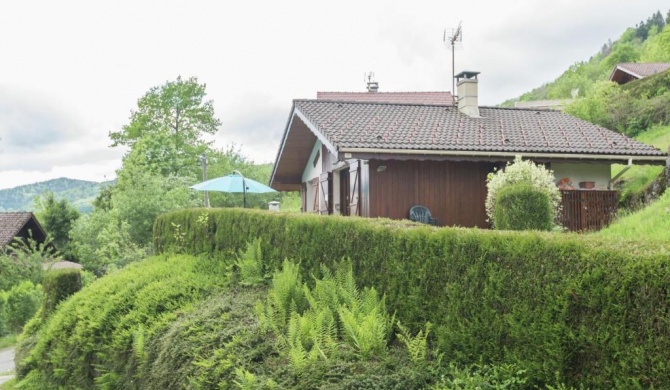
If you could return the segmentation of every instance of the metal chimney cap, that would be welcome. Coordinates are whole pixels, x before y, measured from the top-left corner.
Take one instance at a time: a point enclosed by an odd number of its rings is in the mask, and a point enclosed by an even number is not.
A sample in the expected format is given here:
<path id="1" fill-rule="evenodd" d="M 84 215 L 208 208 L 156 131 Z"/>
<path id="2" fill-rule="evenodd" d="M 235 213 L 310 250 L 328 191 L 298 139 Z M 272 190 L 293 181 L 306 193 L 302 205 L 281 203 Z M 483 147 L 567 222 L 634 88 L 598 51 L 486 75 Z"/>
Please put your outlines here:
<path id="1" fill-rule="evenodd" d="M 477 75 L 481 73 L 480 72 L 474 71 L 463 71 L 458 74 L 457 74 L 453 77 L 456 78 L 458 80 L 462 78 L 471 79 L 477 79 Z"/>

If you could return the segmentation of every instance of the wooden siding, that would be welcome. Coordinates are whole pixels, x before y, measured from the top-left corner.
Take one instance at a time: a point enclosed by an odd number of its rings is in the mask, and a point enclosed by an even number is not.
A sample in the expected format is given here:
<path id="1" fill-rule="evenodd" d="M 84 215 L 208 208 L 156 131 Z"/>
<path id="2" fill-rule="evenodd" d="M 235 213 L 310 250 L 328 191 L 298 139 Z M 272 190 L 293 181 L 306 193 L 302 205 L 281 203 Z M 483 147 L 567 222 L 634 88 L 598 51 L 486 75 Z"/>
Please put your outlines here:
<path id="1" fill-rule="evenodd" d="M 490 224 L 485 220 L 486 175 L 493 170 L 493 164 L 482 162 L 426 161 L 369 160 L 370 217 L 386 217 L 394 219 L 408 219 L 409 209 L 415 205 L 423 205 L 430 209 L 432 216 L 437 218 L 440 226 L 454 226 L 489 228 Z M 377 169 L 384 165 L 385 169 Z"/>
<path id="2" fill-rule="evenodd" d="M 607 226 L 613 219 L 617 212 L 618 200 L 618 191 L 582 190 L 561 190 L 562 200 L 562 210 L 560 218 L 560 222 L 563 226 L 572 231 L 580 231 L 599 230 Z"/>

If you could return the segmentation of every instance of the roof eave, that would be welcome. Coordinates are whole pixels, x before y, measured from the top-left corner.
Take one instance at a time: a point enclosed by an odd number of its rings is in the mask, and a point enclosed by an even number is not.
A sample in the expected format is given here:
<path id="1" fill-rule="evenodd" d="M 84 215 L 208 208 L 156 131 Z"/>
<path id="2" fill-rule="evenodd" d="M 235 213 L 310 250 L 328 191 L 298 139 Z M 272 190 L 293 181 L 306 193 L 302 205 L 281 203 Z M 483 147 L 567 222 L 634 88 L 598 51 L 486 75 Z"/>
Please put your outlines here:
<path id="1" fill-rule="evenodd" d="M 339 148 L 343 158 L 355 158 L 357 154 L 381 154 L 437 156 L 470 157 L 486 157 L 513 158 L 518 155 L 529 158 L 577 160 L 612 161 L 626 161 L 631 160 L 649 164 L 660 165 L 664 164 L 669 156 L 663 155 L 659 156 L 643 155 L 617 154 L 597 154 L 575 153 L 524 152 L 520 151 L 514 152 L 492 151 L 434 150 L 406 149 L 359 148 Z"/>
<path id="2" fill-rule="evenodd" d="M 291 126 L 293 120 L 295 108 L 295 100 L 292 105 L 288 119 L 285 128 L 281 143 L 279 148 L 277 154 L 271 175 L 270 180 L 268 184 L 271 188 L 275 177 L 276 171 L 284 149 L 289 130 Z"/>

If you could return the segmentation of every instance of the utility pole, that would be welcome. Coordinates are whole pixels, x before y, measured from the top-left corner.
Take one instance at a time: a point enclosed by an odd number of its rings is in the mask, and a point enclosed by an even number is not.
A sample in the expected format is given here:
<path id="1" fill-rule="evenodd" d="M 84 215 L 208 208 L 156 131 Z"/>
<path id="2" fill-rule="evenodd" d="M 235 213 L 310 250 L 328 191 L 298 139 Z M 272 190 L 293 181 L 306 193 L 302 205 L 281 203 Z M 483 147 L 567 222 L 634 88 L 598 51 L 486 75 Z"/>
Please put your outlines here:
<path id="1" fill-rule="evenodd" d="M 207 181 L 207 168 L 208 162 L 206 154 L 203 152 L 200 157 L 201 163 L 202 163 L 203 175 L 203 182 Z M 208 193 L 207 191 L 204 191 L 204 207 L 208 208 L 210 207 Z"/>

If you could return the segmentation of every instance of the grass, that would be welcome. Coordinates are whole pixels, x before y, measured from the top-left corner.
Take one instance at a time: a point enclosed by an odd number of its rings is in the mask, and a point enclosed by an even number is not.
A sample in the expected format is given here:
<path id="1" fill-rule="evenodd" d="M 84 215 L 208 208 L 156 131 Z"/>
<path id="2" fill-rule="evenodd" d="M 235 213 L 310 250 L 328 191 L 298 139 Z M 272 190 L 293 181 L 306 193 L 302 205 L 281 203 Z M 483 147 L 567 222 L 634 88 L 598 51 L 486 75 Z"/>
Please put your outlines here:
<path id="1" fill-rule="evenodd" d="M 613 239 L 637 241 L 643 240 L 670 243 L 670 191 L 666 191 L 659 199 L 643 209 L 637 212 L 624 214 L 608 227 L 594 234 Z"/>
<path id="2" fill-rule="evenodd" d="M 0 338 L 0 350 L 10 347 L 14 346 L 16 343 L 17 339 L 17 335 L 11 335 Z"/>
<path id="3" fill-rule="evenodd" d="M 656 178 L 663 170 L 663 166 L 639 165 L 634 165 L 631 169 L 624 173 L 620 179 L 624 184 L 621 193 L 622 198 L 624 199 L 634 195 L 642 193 Z M 670 126 L 655 126 L 635 137 L 639 141 L 656 147 L 666 152 L 670 146 Z M 616 164 L 612 166 L 612 177 L 619 173 L 626 165 Z"/>

